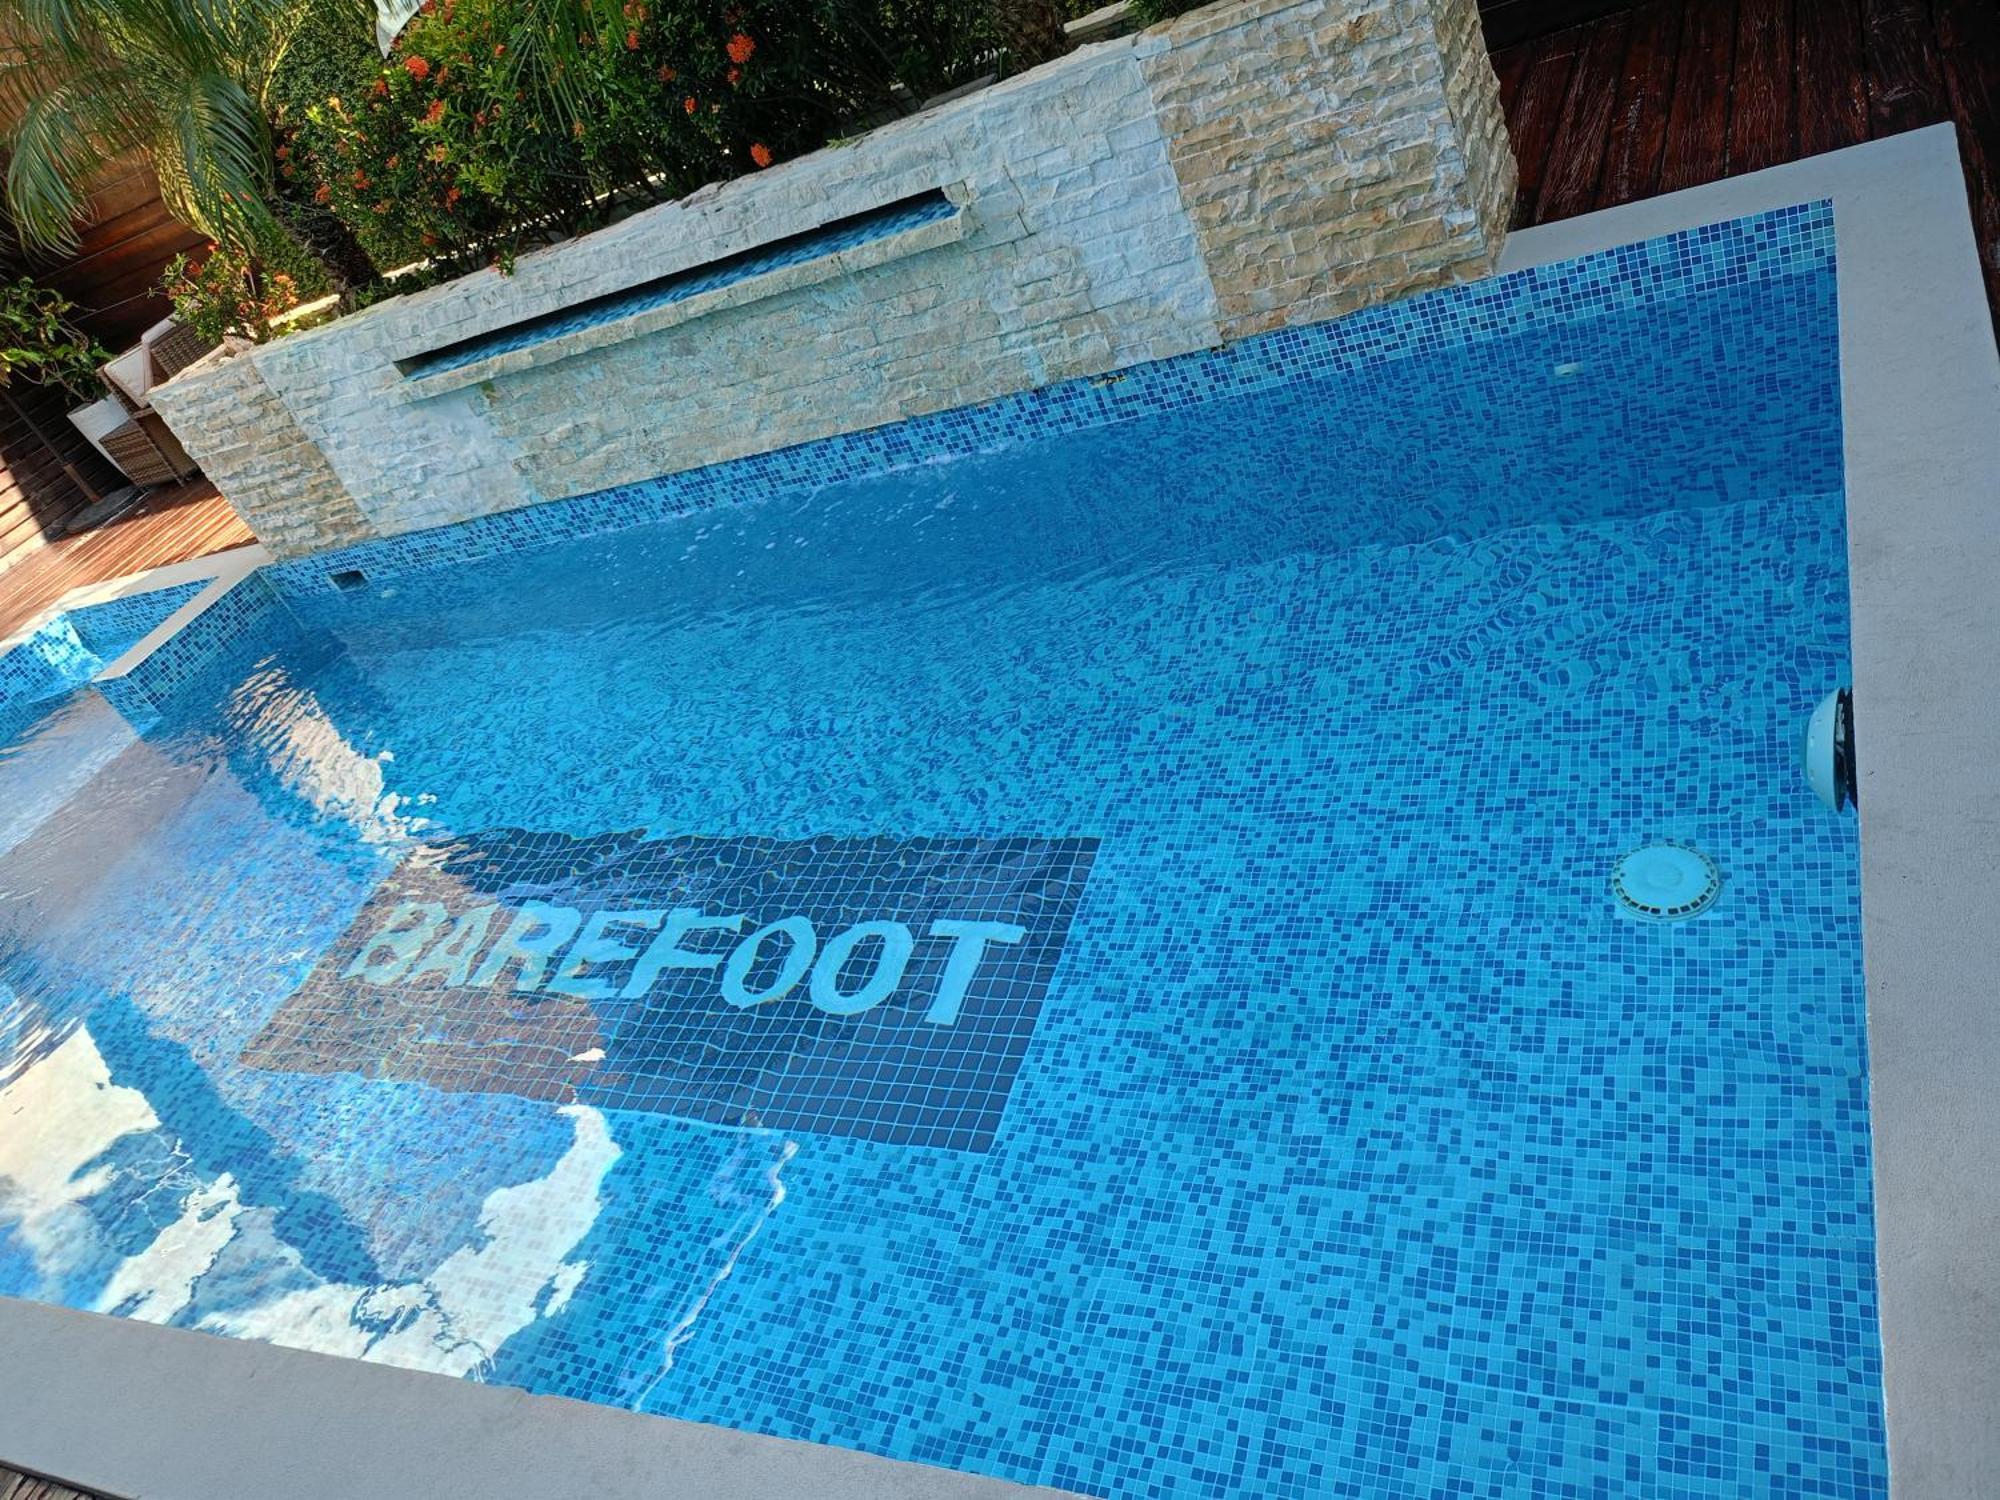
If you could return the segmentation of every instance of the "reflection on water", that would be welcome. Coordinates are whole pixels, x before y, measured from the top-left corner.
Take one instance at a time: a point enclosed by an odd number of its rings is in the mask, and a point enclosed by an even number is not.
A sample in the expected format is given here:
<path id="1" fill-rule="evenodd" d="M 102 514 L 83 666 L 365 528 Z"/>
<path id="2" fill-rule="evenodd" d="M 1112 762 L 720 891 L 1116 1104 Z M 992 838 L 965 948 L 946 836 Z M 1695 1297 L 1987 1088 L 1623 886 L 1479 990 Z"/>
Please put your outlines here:
<path id="1" fill-rule="evenodd" d="M 139 1091 L 117 1085 L 86 1024 L 0 1088 L 0 1211 L 32 1277 L 45 1286 L 76 1286 L 107 1268 L 93 1310 L 456 1375 L 478 1373 L 503 1342 L 539 1317 L 560 1311 L 589 1267 L 569 1258 L 597 1217 L 602 1179 L 620 1154 L 602 1114 L 584 1107 L 563 1108 L 575 1137 L 544 1177 L 491 1192 L 477 1217 L 477 1236 L 417 1281 L 359 1285 L 324 1280 L 305 1264 L 271 1208 L 247 1203 L 230 1172 L 208 1176 L 165 1131 Z"/>

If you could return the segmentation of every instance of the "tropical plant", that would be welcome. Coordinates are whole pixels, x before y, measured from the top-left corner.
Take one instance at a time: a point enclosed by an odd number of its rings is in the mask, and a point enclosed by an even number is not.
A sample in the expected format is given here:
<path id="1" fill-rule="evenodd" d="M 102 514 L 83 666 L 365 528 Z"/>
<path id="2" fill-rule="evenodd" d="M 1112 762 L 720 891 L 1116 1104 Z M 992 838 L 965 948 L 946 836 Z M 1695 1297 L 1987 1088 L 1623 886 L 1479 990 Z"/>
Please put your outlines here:
<path id="1" fill-rule="evenodd" d="M 7 211 L 23 241 L 40 248 L 73 246 L 91 182 L 106 165 L 130 153 L 141 153 L 156 173 L 164 200 L 177 217 L 224 244 L 247 250 L 280 229 L 297 236 L 305 215 L 287 208 L 274 175 L 269 115 L 272 79 L 315 0 L 0 0 L 0 112 L 14 123 L 5 133 Z M 350 244 L 333 247 L 306 241 L 338 286 L 373 271 Z M 361 0 L 337 0 L 352 9 L 357 28 L 369 24 Z"/>
<path id="2" fill-rule="evenodd" d="M 191 327 L 209 344 L 218 344 L 229 335 L 260 343 L 272 337 L 274 319 L 298 306 L 300 298 L 293 277 L 281 271 L 262 271 L 245 252 L 212 243 L 200 264 L 191 263 L 187 255 L 177 256 L 162 276 L 161 286 L 173 306 L 176 321 Z"/>
<path id="3" fill-rule="evenodd" d="M 392 58 L 307 106 L 279 146 L 281 171 L 314 181 L 316 200 L 374 238 L 415 229 L 420 250 L 446 266 L 509 256 L 541 239 L 572 234 L 604 222 L 630 203 L 658 201 L 819 146 L 849 122 L 903 112 L 991 56 L 987 0 L 741 0 L 729 7 L 702 0 L 432 0 L 401 35 Z"/>
<path id="4" fill-rule="evenodd" d="M 60 386 L 79 398 L 103 393 L 96 388 L 95 372 L 110 357 L 94 340 L 78 330 L 72 320 L 74 306 L 60 294 L 24 278 L 0 286 L 0 387 L 10 383 L 17 375 L 40 384 Z"/>

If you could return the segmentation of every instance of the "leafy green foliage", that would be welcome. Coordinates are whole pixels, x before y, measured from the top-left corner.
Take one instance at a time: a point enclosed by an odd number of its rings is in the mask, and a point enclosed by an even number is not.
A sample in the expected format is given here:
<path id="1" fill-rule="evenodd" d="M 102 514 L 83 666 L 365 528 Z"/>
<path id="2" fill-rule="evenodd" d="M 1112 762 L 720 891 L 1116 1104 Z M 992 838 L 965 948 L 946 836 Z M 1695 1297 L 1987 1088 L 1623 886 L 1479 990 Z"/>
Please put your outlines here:
<path id="1" fill-rule="evenodd" d="M 1191 11 L 1211 2 L 1211 0 L 1132 0 L 1133 13 L 1136 19 L 1147 25 Z"/>
<path id="2" fill-rule="evenodd" d="M 266 111 L 269 84 L 312 0 L 0 0 L 0 116 L 15 122 L 5 135 L 7 209 L 24 241 L 41 246 L 72 246 L 88 183 L 107 163 L 130 151 L 143 152 L 156 172 L 167 204 L 184 221 L 229 244 L 248 245 L 273 228 L 266 197 L 271 181 L 271 148 Z"/>
<path id="3" fill-rule="evenodd" d="M 299 305 L 300 297 L 294 279 L 284 272 L 258 268 L 247 253 L 215 244 L 199 265 L 193 265 L 185 255 L 176 257 L 163 275 L 161 285 L 171 302 L 177 322 L 192 326 L 207 342 L 218 343 L 231 334 L 261 343 L 273 336 L 272 320 Z"/>
<path id="4" fill-rule="evenodd" d="M 695 0 L 433 0 L 405 31 L 392 58 L 285 112 L 280 170 L 313 181 L 316 196 L 375 246 L 409 236 L 414 249 L 450 264 L 509 257 L 539 241 L 595 227 L 629 204 L 673 197 L 822 145 L 847 124 L 901 113 L 991 61 L 993 30 L 986 0 L 743 0 L 727 9 Z"/>
<path id="5" fill-rule="evenodd" d="M 314 109 L 332 98 L 361 99 L 382 70 L 374 39 L 372 12 L 341 5 L 314 8 L 301 25 L 282 65 L 273 76 L 269 107 L 275 130 L 279 195 L 297 203 L 309 203 L 319 184 L 290 141 Z M 423 255 L 417 228 L 401 215 L 363 215 L 345 220 L 377 267 L 391 268 L 407 264 Z M 296 276 L 299 268 L 286 265 Z"/>
<path id="6" fill-rule="evenodd" d="M 78 331 L 71 319 L 75 307 L 59 294 L 25 278 L 0 286 L 0 387 L 9 383 L 17 376 L 37 383 L 60 386 L 81 399 L 100 392 L 94 373 L 110 356 L 95 341 Z"/>

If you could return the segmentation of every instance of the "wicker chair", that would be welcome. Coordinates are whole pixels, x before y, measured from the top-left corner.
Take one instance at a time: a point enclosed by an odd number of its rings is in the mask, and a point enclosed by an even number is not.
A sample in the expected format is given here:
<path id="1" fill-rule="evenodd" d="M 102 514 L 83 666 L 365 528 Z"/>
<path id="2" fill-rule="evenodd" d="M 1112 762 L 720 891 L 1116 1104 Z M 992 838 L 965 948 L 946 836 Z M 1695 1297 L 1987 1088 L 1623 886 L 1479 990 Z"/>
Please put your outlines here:
<path id="1" fill-rule="evenodd" d="M 147 393 L 208 353 L 213 346 L 187 327 L 167 318 L 146 331 L 138 345 L 122 353 L 101 369 L 100 378 L 116 404 L 116 410 L 103 401 L 72 414 L 72 420 L 109 460 L 135 484 L 150 486 L 178 482 L 191 478 L 200 471 L 149 402 Z"/>
<path id="2" fill-rule="evenodd" d="M 219 346 L 197 333 L 194 328 L 168 319 L 148 331 L 142 339 L 142 345 L 149 350 L 154 368 L 159 374 L 155 384 L 171 379 Z"/>

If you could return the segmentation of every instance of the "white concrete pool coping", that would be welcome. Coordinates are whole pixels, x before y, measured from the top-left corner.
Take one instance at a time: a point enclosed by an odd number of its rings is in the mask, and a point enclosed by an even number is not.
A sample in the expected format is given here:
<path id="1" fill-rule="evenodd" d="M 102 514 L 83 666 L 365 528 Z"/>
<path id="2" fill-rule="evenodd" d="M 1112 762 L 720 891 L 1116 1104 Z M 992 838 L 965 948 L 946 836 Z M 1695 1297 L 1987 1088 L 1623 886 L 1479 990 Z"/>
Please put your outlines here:
<path id="1" fill-rule="evenodd" d="M 1990 1494 L 2000 1458 L 2000 1086 L 2000 953 L 1984 903 L 2000 883 L 2000 377 L 1952 127 L 1941 126 L 1515 235 L 1501 269 L 1516 270 L 1791 204 L 1831 198 L 1835 209 L 1858 735 L 1862 773 L 1862 880 L 1882 1314 L 1893 1494 L 1900 1500 L 1970 1500 Z M 124 1496 L 314 1500 L 363 1494 L 449 1499 L 510 1493 L 628 1497 L 1014 1497 L 1055 1493 L 842 1450 L 0 1298 L 0 1460 Z"/>

